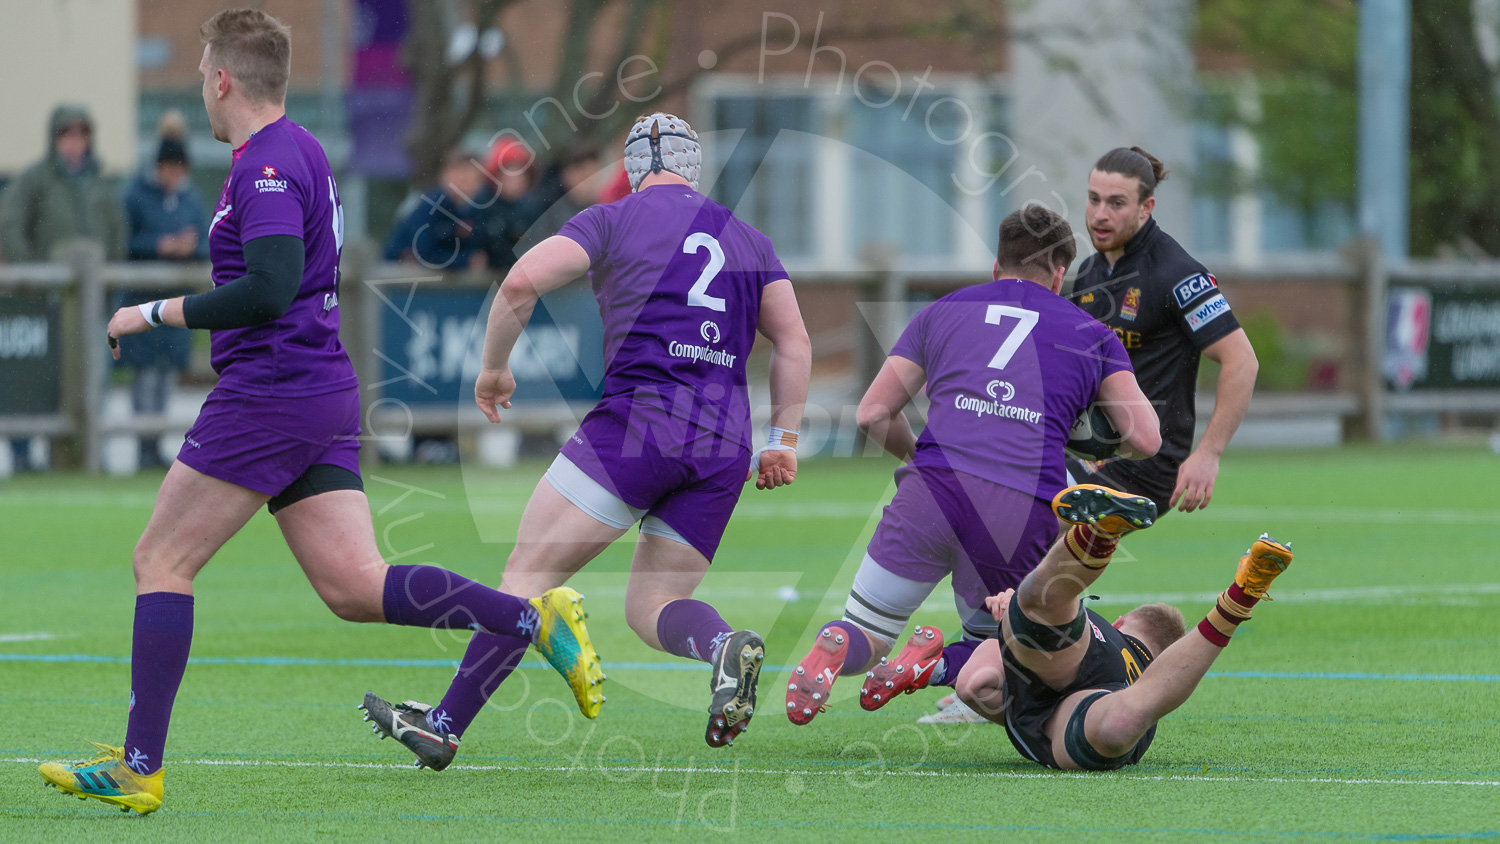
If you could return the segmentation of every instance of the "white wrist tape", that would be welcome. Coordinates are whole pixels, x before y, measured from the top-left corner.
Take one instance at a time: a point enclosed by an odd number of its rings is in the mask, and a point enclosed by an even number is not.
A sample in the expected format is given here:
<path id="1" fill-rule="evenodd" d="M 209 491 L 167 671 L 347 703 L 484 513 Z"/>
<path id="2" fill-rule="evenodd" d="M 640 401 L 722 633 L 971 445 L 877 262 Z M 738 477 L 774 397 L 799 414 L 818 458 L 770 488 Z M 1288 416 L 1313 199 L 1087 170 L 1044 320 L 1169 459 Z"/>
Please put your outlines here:
<path id="1" fill-rule="evenodd" d="M 161 310 L 164 300 L 157 300 L 151 302 L 143 303 L 138 306 L 140 312 L 147 323 L 153 327 L 158 327 L 163 324 L 161 314 Z"/>
<path id="2" fill-rule="evenodd" d="M 771 426 L 766 444 L 756 451 L 752 458 L 752 471 L 756 472 L 760 471 L 761 454 L 766 451 L 776 451 L 785 450 L 795 452 L 800 432 L 774 426 Z"/>

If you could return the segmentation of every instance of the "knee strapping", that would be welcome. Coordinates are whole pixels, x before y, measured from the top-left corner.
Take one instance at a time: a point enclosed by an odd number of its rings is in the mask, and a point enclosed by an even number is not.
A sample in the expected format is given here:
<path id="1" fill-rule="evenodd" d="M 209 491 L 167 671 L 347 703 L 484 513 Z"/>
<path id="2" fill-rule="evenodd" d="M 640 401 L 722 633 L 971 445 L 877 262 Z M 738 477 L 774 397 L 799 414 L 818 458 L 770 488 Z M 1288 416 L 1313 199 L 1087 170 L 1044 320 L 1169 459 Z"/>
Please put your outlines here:
<path id="1" fill-rule="evenodd" d="M 1110 693 L 1104 691 L 1100 691 L 1085 698 L 1078 704 L 1065 727 L 1064 746 L 1070 757 L 1082 768 L 1089 770 L 1112 770 L 1120 767 L 1131 752 L 1115 757 L 1108 757 L 1100 753 L 1087 739 L 1085 728 L 1086 715 L 1091 706 Z"/>
<path id="2" fill-rule="evenodd" d="M 1056 627 L 1039 622 L 1027 617 L 1021 609 L 1019 599 L 1013 598 L 1009 605 L 1008 614 L 1012 635 L 1022 646 L 1035 650 L 1047 652 L 1060 651 L 1078 642 L 1083 636 L 1087 622 L 1086 615 L 1080 602 L 1077 615 L 1073 620 L 1064 626 Z"/>

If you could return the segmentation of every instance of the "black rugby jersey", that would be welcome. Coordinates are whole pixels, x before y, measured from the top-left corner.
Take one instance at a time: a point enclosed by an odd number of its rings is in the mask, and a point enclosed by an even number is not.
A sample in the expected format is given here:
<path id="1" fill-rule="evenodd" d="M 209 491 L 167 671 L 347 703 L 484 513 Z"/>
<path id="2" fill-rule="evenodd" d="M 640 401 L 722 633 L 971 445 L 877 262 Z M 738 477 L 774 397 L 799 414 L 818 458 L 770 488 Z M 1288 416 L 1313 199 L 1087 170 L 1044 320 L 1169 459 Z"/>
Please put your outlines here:
<path id="1" fill-rule="evenodd" d="M 1091 255 L 1081 264 L 1069 299 L 1115 332 L 1130 357 L 1140 388 L 1154 405 L 1161 424 L 1162 444 L 1156 456 L 1143 461 L 1111 460 L 1103 470 L 1104 475 L 1118 474 L 1136 482 L 1140 493 L 1156 497 L 1170 494 L 1180 464 L 1190 452 L 1195 426 L 1196 381 L 1201 351 L 1240 327 L 1214 277 L 1150 218 L 1126 245 L 1123 254 L 1112 269 L 1101 253 Z"/>

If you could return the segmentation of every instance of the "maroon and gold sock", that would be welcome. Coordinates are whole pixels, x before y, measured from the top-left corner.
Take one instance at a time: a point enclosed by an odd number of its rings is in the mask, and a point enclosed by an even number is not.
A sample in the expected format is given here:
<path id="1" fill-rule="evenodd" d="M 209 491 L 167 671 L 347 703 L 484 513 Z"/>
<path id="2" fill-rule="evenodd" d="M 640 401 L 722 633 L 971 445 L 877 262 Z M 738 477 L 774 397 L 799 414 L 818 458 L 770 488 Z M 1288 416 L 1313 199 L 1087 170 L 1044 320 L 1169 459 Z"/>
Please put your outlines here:
<path id="1" fill-rule="evenodd" d="M 1081 565 L 1091 569 L 1100 569 L 1108 564 L 1120 541 L 1120 537 L 1103 531 L 1093 525 L 1072 525 L 1064 536 L 1064 545 L 1069 552 Z"/>
<path id="2" fill-rule="evenodd" d="M 1227 646 L 1233 633 L 1241 622 L 1250 618 L 1252 609 L 1260 599 L 1247 593 L 1237 584 L 1233 584 L 1219 596 L 1215 606 L 1198 626 L 1198 630 L 1208 641 L 1221 648 Z"/>

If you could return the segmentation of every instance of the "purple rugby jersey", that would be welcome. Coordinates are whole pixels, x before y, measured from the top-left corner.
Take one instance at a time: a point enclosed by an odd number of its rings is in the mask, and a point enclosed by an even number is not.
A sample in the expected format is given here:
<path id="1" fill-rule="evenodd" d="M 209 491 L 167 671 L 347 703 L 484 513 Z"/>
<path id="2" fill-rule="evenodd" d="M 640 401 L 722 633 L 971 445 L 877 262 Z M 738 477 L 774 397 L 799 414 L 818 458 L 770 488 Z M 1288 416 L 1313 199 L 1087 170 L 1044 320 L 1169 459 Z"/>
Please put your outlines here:
<path id="1" fill-rule="evenodd" d="M 918 439 L 914 466 L 944 466 L 1049 500 L 1065 486 L 1064 449 L 1072 426 L 1080 412 L 1096 399 L 1103 378 L 1120 371 L 1132 371 L 1130 361 L 1115 334 L 1072 303 L 1037 284 L 1015 279 L 1004 279 L 955 291 L 921 310 L 890 352 L 924 367 L 931 404 L 926 428 Z"/>
<path id="2" fill-rule="evenodd" d="M 338 335 L 338 265 L 343 236 L 343 215 L 332 173 L 321 145 L 306 129 L 283 117 L 261 129 L 236 150 L 211 223 L 209 241 L 213 283 L 218 287 L 246 274 L 242 244 L 258 237 L 287 234 L 303 239 L 306 255 L 303 279 L 295 299 L 280 319 L 247 328 L 219 330 L 211 332 L 211 359 L 221 389 L 266 397 L 300 397 L 324 394 L 357 386 L 356 377 Z"/>
<path id="3" fill-rule="evenodd" d="M 578 243 L 591 258 L 590 279 L 604 322 L 606 374 L 598 409 L 615 413 L 637 426 L 651 423 L 665 413 L 749 449 L 750 424 L 746 361 L 755 340 L 764 286 L 788 277 L 767 237 L 736 217 L 726 208 L 683 185 L 655 185 L 608 204 L 595 205 L 579 213 L 558 233 Z"/>

